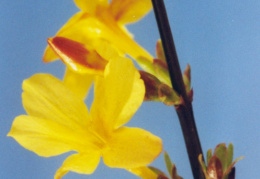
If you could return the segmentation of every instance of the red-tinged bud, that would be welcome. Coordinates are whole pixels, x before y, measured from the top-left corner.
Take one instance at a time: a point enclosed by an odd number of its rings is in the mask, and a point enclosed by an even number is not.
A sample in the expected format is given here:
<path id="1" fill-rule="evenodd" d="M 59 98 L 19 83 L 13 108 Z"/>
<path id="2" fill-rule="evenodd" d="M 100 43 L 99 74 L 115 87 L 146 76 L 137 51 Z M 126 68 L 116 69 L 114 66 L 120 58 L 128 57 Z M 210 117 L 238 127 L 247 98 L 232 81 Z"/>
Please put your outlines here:
<path id="1" fill-rule="evenodd" d="M 158 85 L 160 85 L 160 81 L 154 76 L 144 71 L 139 71 L 141 78 L 144 82 L 145 86 L 145 91 L 146 89 L 145 96 L 144 100 L 147 101 L 159 101 L 155 99 L 159 98 L 158 97 Z"/>
<path id="2" fill-rule="evenodd" d="M 184 76 L 190 81 L 191 81 L 191 68 L 189 64 L 188 63 L 184 72 Z"/>
<path id="3" fill-rule="evenodd" d="M 62 37 L 53 37 L 55 38 L 50 38 L 48 39 L 48 43 L 53 50 L 61 59 L 68 67 L 77 72 L 81 73 L 102 74 L 107 63 L 107 60 L 103 59 L 95 50 L 91 49 L 87 49 L 85 45 L 75 41 Z"/>
<path id="4" fill-rule="evenodd" d="M 185 87 L 187 93 L 189 93 L 189 92 L 191 89 L 191 69 L 189 64 L 187 64 L 186 68 L 183 74 L 183 79 Z"/>
<path id="5" fill-rule="evenodd" d="M 159 67 L 165 71 L 169 71 L 168 70 L 167 64 L 163 61 L 159 59 L 154 59 L 153 63 L 155 67 L 155 68 Z"/>
<path id="6" fill-rule="evenodd" d="M 170 87 L 167 85 L 163 83 L 161 83 L 158 87 L 158 98 L 159 96 L 160 100 L 164 102 L 164 104 L 169 105 L 179 105 L 180 103 L 180 99 L 176 92 Z"/>
<path id="7" fill-rule="evenodd" d="M 166 60 L 163 47 L 161 40 L 159 39 L 156 44 L 156 54 L 157 58 L 161 60 L 166 63 Z"/>
<path id="8" fill-rule="evenodd" d="M 208 150 L 207 153 L 207 162 L 208 166 L 205 165 L 205 163 L 202 158 L 202 154 L 200 154 L 199 159 L 202 169 L 207 179 L 220 179 L 224 178 L 233 179 L 235 175 L 235 173 L 234 166 L 237 161 L 243 158 L 242 156 L 238 158 L 232 162 L 233 158 L 233 145 L 229 144 L 227 148 L 224 143 L 220 143 L 222 144 L 217 145 L 215 149 L 213 155 L 212 153 L 212 149 Z"/>
<path id="9" fill-rule="evenodd" d="M 188 98 L 191 103 L 193 100 L 193 89 L 190 89 L 189 93 L 188 91 L 187 94 Z"/>
<path id="10" fill-rule="evenodd" d="M 163 102 L 167 105 L 179 105 L 180 103 L 180 99 L 176 92 L 170 87 L 167 85 L 161 82 L 154 76 L 153 75 L 143 71 L 139 71 L 141 76 L 141 78 L 144 82 L 146 91 L 144 100 L 147 101 L 159 101 Z"/>
<path id="11" fill-rule="evenodd" d="M 209 176 L 209 179 L 222 179 L 223 175 L 223 168 L 221 162 L 219 158 L 215 156 L 213 156 L 210 160 L 207 168 L 207 172 Z"/>

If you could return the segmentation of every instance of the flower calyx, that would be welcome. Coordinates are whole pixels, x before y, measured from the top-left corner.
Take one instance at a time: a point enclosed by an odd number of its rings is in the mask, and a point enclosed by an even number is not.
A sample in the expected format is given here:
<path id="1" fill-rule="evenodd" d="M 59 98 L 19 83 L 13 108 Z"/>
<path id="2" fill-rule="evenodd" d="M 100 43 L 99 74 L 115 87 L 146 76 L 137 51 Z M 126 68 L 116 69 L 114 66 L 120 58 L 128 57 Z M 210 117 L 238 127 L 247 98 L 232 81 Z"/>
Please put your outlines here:
<path id="1" fill-rule="evenodd" d="M 166 84 L 161 82 L 158 78 L 151 74 L 144 71 L 139 71 L 141 78 L 144 82 L 146 91 L 145 94 L 144 101 L 159 101 L 163 102 L 167 105 L 177 105 L 181 104 L 181 102 L 180 98 L 174 90 Z"/>

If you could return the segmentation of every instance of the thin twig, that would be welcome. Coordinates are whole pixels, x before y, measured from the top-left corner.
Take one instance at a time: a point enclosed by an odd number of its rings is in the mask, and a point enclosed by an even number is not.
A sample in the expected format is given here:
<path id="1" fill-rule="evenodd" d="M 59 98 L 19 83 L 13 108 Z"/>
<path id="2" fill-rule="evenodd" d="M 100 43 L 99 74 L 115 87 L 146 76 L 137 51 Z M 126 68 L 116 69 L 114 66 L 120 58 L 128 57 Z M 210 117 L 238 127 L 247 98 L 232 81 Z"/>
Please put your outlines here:
<path id="1" fill-rule="evenodd" d="M 181 126 L 186 146 L 194 179 L 204 179 L 204 175 L 200 166 L 198 159 L 199 154 L 202 154 L 202 150 L 199 138 L 197 131 L 194 117 L 193 112 L 192 105 L 186 94 L 185 88 L 179 63 L 172 35 L 165 7 L 163 0 L 152 0 L 153 5 L 156 18 L 164 50 L 169 70 L 172 85 L 174 89 L 183 99 L 184 105 L 179 106 L 176 110 Z"/>

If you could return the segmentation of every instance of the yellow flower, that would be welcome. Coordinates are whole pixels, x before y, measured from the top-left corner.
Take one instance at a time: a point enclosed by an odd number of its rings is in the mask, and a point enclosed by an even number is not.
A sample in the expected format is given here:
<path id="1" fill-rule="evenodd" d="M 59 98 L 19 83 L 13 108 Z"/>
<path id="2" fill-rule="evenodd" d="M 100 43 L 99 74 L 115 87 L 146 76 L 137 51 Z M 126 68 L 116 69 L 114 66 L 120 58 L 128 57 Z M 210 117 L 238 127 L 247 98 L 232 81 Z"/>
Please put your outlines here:
<path id="1" fill-rule="evenodd" d="M 75 14 L 59 31 L 56 35 L 57 36 L 65 37 L 84 44 L 92 44 L 94 40 L 101 39 L 108 42 L 114 47 L 118 49 L 120 52 L 129 54 L 131 56 L 136 59 L 140 59 L 137 57 L 143 57 L 144 60 L 139 61 L 139 65 L 147 71 L 149 72 L 152 68 L 153 57 L 145 50 L 134 41 L 131 36 L 127 31 L 124 25 L 128 23 L 134 22 L 138 20 L 151 10 L 152 5 L 150 0 L 144 0 L 140 1 L 134 0 L 112 0 L 110 4 L 108 0 L 74 0 L 75 4 L 82 10 Z M 46 63 L 54 60 L 58 58 L 49 46 L 48 46 L 45 51 L 43 59 Z"/>
<path id="2" fill-rule="evenodd" d="M 139 128 L 133 128 L 121 126 L 127 123 L 140 106 L 143 100 L 145 91 L 143 82 L 138 72 L 131 61 L 122 57 L 110 59 L 104 71 L 104 76 L 96 76 L 94 94 L 94 100 L 89 113 L 82 99 L 70 90 L 58 79 L 48 74 L 37 74 L 28 79 L 23 82 L 23 89 L 24 91 L 22 95 L 23 105 L 28 115 L 22 115 L 15 118 L 11 129 L 8 135 L 12 137 L 25 148 L 32 151 L 41 156 L 48 157 L 58 155 L 70 151 L 76 151 L 76 153 L 69 156 L 55 174 L 56 179 L 60 178 L 68 172 L 71 171 L 84 174 L 91 174 L 96 168 L 101 157 L 107 166 L 127 169 L 145 166 L 152 162 L 162 151 L 162 143 L 161 139 L 147 131 Z"/>
<path id="3" fill-rule="evenodd" d="M 109 45 L 104 48 L 103 49 L 101 44 L 98 45 L 98 48 L 95 49 L 91 46 L 82 44 L 72 40 L 62 37 L 48 38 L 48 44 L 66 65 L 67 67 L 63 82 L 66 86 L 80 97 L 84 99 L 94 79 L 94 75 L 103 75 L 105 67 L 108 61 L 104 58 L 113 58 L 113 56 L 118 56 L 117 52 L 113 55 L 108 56 L 105 52 L 109 50 L 111 54 L 113 50 Z"/>

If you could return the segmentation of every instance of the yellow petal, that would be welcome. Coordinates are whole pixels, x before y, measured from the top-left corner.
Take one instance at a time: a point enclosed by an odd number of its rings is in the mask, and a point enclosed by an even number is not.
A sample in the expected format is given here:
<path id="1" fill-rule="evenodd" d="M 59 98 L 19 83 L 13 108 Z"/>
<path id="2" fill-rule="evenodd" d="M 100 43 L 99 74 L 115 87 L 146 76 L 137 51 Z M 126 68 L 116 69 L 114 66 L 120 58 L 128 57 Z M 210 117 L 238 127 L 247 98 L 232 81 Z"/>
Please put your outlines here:
<path id="1" fill-rule="evenodd" d="M 132 90 L 129 97 L 121 111 L 116 121 L 114 128 L 117 128 L 123 125 L 128 122 L 141 105 L 143 101 L 145 93 L 145 89 L 144 85 L 143 80 L 140 79 L 140 74 L 137 72 L 136 71 L 132 89 Z"/>
<path id="2" fill-rule="evenodd" d="M 44 119 L 52 119 L 52 120 L 75 129 L 84 127 L 88 124 L 90 120 L 87 107 L 84 103 L 83 99 L 80 98 L 66 87 L 60 80 L 49 74 L 36 74 L 31 77 L 23 82 L 23 89 L 24 91 L 22 95 L 23 105 L 26 111 L 29 115 Z"/>
<path id="3" fill-rule="evenodd" d="M 109 8 L 115 19 L 115 20 L 121 24 L 123 24 L 135 22 L 137 21 L 150 11 L 152 9 L 152 5 L 151 0 L 112 0 L 112 1 Z"/>
<path id="4" fill-rule="evenodd" d="M 119 56 L 117 55 L 124 56 L 124 53 L 123 53 L 119 50 L 113 46 L 107 41 L 100 39 L 98 39 L 92 44 L 97 53 L 104 59 L 108 60 L 108 61 L 113 58 Z"/>
<path id="5" fill-rule="evenodd" d="M 108 11 L 103 11 L 95 18 L 101 23 L 99 24 L 103 26 L 104 27 L 100 28 L 100 38 L 102 38 L 106 40 L 111 43 L 111 45 L 115 47 L 124 53 L 129 55 L 135 59 L 137 59 L 137 57 L 145 57 L 148 61 L 148 62 L 152 63 L 153 59 L 153 58 L 145 49 L 132 39 L 132 37 L 126 29 L 120 24 L 114 18 Z"/>
<path id="6" fill-rule="evenodd" d="M 61 124 L 54 121 L 50 119 L 44 119 L 23 115 L 16 117 L 14 121 L 11 129 L 8 135 L 12 137 L 21 145 L 25 148 L 34 152 L 41 156 L 45 156 L 46 157 L 58 155 L 67 152 L 71 150 L 81 150 L 83 147 L 86 151 L 86 147 L 90 149 L 96 148 L 92 141 L 93 141 L 92 136 L 83 130 L 79 130 L 75 131 L 72 126 L 69 127 L 65 124 Z"/>
<path id="7" fill-rule="evenodd" d="M 108 0 L 74 0 L 75 3 L 82 11 L 87 12 L 91 14 L 94 14 L 96 10 L 97 7 L 100 6 L 104 6 L 108 5 Z"/>
<path id="8" fill-rule="evenodd" d="M 149 168 L 147 167 L 137 167 L 139 168 L 126 169 L 130 172 L 138 176 L 143 179 L 157 179 L 158 175 Z"/>
<path id="9" fill-rule="evenodd" d="M 87 95 L 92 83 L 93 83 L 94 79 L 94 75 L 88 74 L 80 74 L 73 71 L 67 68 L 66 71 L 63 82 L 67 87 L 77 95 L 78 95 L 79 98 L 84 99 L 85 99 Z"/>
<path id="10" fill-rule="evenodd" d="M 90 48 L 89 48 L 83 44 L 63 37 L 53 37 L 55 38 L 50 38 L 48 39 L 48 43 L 53 50 L 69 68 L 79 73 L 100 74 L 102 75 L 105 67 L 107 63 L 107 60 L 103 59 L 96 51 Z"/>
<path id="11" fill-rule="evenodd" d="M 103 155 L 104 163 L 110 167 L 129 168 L 134 168 L 148 165 L 161 153 L 162 149 L 162 143 L 161 139 L 145 130 L 137 128 L 121 127 L 113 133 L 110 140 L 108 141 L 107 146 L 103 151 Z"/>
<path id="12" fill-rule="evenodd" d="M 144 57 L 145 62 L 139 62 L 143 69 L 146 65 L 141 65 L 148 63 L 152 64 L 153 58 L 149 53 L 135 42 L 118 24 L 111 15 L 106 12 L 99 17 L 93 16 L 89 14 L 80 12 L 73 16 L 60 30 L 56 35 L 57 36 L 65 37 L 78 42 L 85 44 L 92 44 L 94 40 L 102 39 L 110 43 L 114 47 L 118 49 L 123 53 L 127 53 L 134 58 L 137 59 L 137 57 Z M 52 50 L 48 46 L 45 51 L 43 59 L 46 63 L 54 60 L 58 58 Z"/>
<path id="13" fill-rule="evenodd" d="M 124 124 L 129 121 L 132 116 L 137 110 L 141 104 L 144 98 L 145 88 L 143 82 L 140 78 L 139 72 L 137 70 L 130 59 L 125 58 L 117 56 L 110 60 L 105 70 L 104 78 L 102 77 L 97 77 L 95 82 L 94 93 L 94 101 L 91 108 L 91 115 L 94 121 L 101 125 L 105 126 L 107 130 L 116 128 Z"/>
<path id="14" fill-rule="evenodd" d="M 57 179 L 59 179 L 63 177 L 66 173 L 70 171 L 75 172 L 82 174 L 89 174 L 93 173 L 97 166 L 99 162 L 100 158 L 100 153 L 97 151 L 92 151 L 88 153 L 82 153 L 74 154 L 70 156 L 65 160 L 63 164 L 57 171 L 54 178 Z"/>
<path id="15" fill-rule="evenodd" d="M 77 13 L 71 18 L 70 19 L 59 31 L 58 33 L 61 34 L 63 34 L 63 31 L 65 31 L 70 28 L 70 27 L 75 25 L 82 17 L 83 19 L 85 14 L 83 12 L 79 12 Z M 55 53 L 50 47 L 51 46 L 47 46 L 44 53 L 43 60 L 45 62 L 50 62 L 54 60 L 58 59 L 58 57 Z M 61 36 L 65 37 L 69 37 L 70 35 L 73 36 L 73 34 L 71 34 L 67 33 L 67 36 L 63 35 Z"/>

